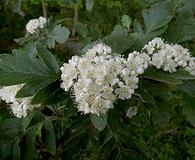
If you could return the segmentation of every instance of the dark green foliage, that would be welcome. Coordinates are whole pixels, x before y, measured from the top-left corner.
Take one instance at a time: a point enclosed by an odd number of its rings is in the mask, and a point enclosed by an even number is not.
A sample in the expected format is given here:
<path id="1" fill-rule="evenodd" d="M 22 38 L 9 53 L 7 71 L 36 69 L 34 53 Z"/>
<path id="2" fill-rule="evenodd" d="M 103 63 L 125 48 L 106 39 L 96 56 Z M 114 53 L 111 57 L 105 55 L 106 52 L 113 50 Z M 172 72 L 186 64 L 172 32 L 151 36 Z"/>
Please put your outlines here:
<path id="1" fill-rule="evenodd" d="M 52 120 L 47 120 L 43 123 L 42 130 L 42 135 L 43 141 L 46 147 L 46 148 L 50 154 L 51 153 L 53 155 L 57 154 L 56 153 L 56 145 L 55 134 L 53 125 L 51 121 Z"/>
<path id="2" fill-rule="evenodd" d="M 37 127 L 31 127 L 33 128 L 29 129 L 25 136 L 24 136 L 22 141 L 21 144 L 21 151 L 22 149 L 21 155 L 21 159 L 24 160 L 29 159 L 33 159 L 33 156 L 35 151 L 35 147 L 36 133 Z"/>

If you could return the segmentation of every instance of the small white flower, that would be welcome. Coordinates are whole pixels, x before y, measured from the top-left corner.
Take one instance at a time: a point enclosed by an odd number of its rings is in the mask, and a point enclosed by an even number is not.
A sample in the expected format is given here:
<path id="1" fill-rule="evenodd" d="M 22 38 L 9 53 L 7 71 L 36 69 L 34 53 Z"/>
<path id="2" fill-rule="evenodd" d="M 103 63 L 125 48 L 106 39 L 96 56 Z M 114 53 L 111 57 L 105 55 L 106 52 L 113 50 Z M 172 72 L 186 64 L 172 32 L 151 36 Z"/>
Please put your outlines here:
<path id="1" fill-rule="evenodd" d="M 30 33 L 32 34 L 36 32 L 37 29 L 42 28 L 43 28 L 46 23 L 46 18 L 44 17 L 40 17 L 37 19 L 33 19 L 28 22 L 26 26 L 26 30 Z"/>
<path id="2" fill-rule="evenodd" d="M 152 57 L 151 65 L 152 64 L 154 66 L 158 69 L 160 69 L 163 63 L 163 59 L 165 59 L 160 55 L 156 53 L 154 53 Z"/>
<path id="3" fill-rule="evenodd" d="M 132 88 L 126 85 L 122 85 L 122 87 L 121 85 L 119 89 L 118 87 L 115 91 L 115 92 L 118 96 L 118 98 L 123 100 L 131 98 L 131 97 L 134 92 L 134 91 L 135 90 L 131 89 Z"/>

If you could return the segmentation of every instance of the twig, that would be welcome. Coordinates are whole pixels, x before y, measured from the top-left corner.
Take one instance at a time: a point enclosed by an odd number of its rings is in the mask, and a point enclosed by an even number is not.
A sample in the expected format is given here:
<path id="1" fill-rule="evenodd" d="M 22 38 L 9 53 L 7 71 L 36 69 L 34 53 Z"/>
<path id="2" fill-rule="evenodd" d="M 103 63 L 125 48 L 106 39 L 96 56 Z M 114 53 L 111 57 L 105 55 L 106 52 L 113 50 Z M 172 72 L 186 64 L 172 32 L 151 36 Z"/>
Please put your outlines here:
<path id="1" fill-rule="evenodd" d="M 72 30 L 72 35 L 71 33 L 72 37 L 75 37 L 76 32 L 75 27 L 75 25 L 78 21 L 78 9 L 76 6 L 74 9 L 74 16 Z"/>
<path id="2" fill-rule="evenodd" d="M 47 18 L 47 9 L 45 3 L 45 1 L 43 0 L 41 0 L 42 4 L 43 16 Z"/>

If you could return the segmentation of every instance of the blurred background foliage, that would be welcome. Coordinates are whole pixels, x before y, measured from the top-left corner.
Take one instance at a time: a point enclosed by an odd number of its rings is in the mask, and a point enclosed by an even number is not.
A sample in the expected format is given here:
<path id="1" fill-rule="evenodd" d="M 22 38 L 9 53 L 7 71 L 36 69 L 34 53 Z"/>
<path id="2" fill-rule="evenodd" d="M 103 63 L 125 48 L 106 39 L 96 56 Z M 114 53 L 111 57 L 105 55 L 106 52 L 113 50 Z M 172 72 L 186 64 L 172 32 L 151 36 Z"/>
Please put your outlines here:
<path id="1" fill-rule="evenodd" d="M 54 91 L 50 85 L 49 90 L 56 94 L 44 98 L 47 106 L 31 114 L 27 118 L 17 119 L 12 117 L 9 109 L 3 101 L 0 101 L 0 159 L 7 159 L 12 160 L 22 159 L 26 160 L 35 159 L 48 159 L 52 160 L 63 159 L 70 159 L 87 160 L 104 159 L 141 160 L 145 159 L 158 160 L 195 160 L 195 81 L 182 77 L 183 84 L 176 78 L 182 75 L 170 76 L 152 70 L 144 74 L 140 82 L 140 87 L 129 101 L 118 101 L 115 108 L 108 113 L 106 128 L 101 132 L 94 128 L 88 115 L 80 115 L 76 110 L 73 103 L 68 95 L 61 95 L 61 91 Z M 67 61 L 72 55 L 81 54 L 80 50 L 94 41 L 99 40 L 104 42 L 112 47 L 114 51 L 125 55 L 127 53 L 134 50 L 140 50 L 146 42 L 155 37 L 159 36 L 171 43 L 178 43 L 190 49 L 192 55 L 195 55 L 195 0 L 0 0 L 0 53 L 10 52 L 14 48 L 20 47 L 14 40 L 25 35 L 25 26 L 28 21 L 41 15 L 51 17 L 55 20 L 62 20 L 62 25 L 67 27 L 71 31 L 71 35 L 65 44 L 59 44 L 52 50 L 61 61 Z M 138 107 L 137 115 L 130 118 L 126 117 L 126 111 L 130 106 L 134 106 Z M 60 99 L 59 103 L 54 105 L 50 102 L 56 101 L 56 97 Z"/>

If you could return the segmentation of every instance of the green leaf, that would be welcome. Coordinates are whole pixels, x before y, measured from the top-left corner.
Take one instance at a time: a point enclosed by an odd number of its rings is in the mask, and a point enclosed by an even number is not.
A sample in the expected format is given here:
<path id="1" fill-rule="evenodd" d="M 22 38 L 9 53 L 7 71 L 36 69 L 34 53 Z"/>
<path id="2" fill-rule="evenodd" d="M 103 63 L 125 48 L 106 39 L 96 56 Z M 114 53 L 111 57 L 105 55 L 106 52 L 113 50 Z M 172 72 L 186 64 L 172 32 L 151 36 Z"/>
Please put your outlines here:
<path id="1" fill-rule="evenodd" d="M 60 26 L 62 25 L 58 25 L 54 27 L 53 32 L 53 37 L 58 43 L 62 43 L 66 42 L 70 34 L 69 30 L 67 28 L 63 27 Z"/>
<path id="2" fill-rule="evenodd" d="M 18 38 L 13 40 L 21 46 L 25 44 L 25 45 L 29 43 L 32 43 L 34 39 L 37 39 L 38 38 L 37 35 L 28 35 L 30 34 L 26 35 L 23 37 Z"/>
<path id="3" fill-rule="evenodd" d="M 86 4 L 86 8 L 90 13 L 92 11 L 94 3 L 94 0 L 86 0 L 85 6 Z"/>
<path id="4" fill-rule="evenodd" d="M 12 116 L 10 113 L 10 109 L 7 107 L 6 103 L 2 102 L 4 101 L 0 99 L 0 124 L 6 119 L 13 117 Z"/>
<path id="5" fill-rule="evenodd" d="M 152 5 L 150 9 L 147 9 L 143 10 L 143 16 L 146 27 L 146 32 L 149 33 L 161 28 L 168 24 L 172 18 L 172 15 L 171 11 L 172 7 L 172 3 L 169 1 L 165 1 L 163 2 L 157 3 L 153 5 Z"/>
<path id="6" fill-rule="evenodd" d="M 14 52 L 16 54 L 12 55 L 6 54 L 0 55 L 0 85 L 4 86 L 9 85 L 13 85 L 22 83 L 26 83 L 19 91 L 16 96 L 21 98 L 31 96 L 37 97 L 36 95 L 44 88 L 58 79 L 60 70 L 59 66 L 54 56 L 46 49 L 38 45 L 37 47 L 39 59 L 37 57 L 36 59 L 36 54 L 33 55 L 21 52 L 20 51 Z"/>
<path id="7" fill-rule="evenodd" d="M 72 124 L 70 124 L 71 126 L 70 134 L 67 135 L 64 140 L 64 144 L 63 147 L 66 151 L 66 158 L 69 159 L 78 159 L 76 158 L 79 154 L 80 156 L 80 149 L 81 151 L 84 147 L 85 149 L 88 142 L 90 135 L 88 134 L 90 129 L 89 130 L 89 126 L 91 129 L 90 120 L 90 119 L 85 116 L 80 116 L 76 118 Z"/>
<path id="8" fill-rule="evenodd" d="M 0 122 L 0 144 L 2 145 L 8 143 L 12 141 L 20 135 L 22 134 L 22 119 L 15 118 L 5 119 L 1 124 Z"/>
<path id="9" fill-rule="evenodd" d="M 153 67 L 152 67 L 148 69 L 147 69 L 145 73 L 141 76 L 144 78 L 157 81 L 165 83 L 176 84 L 182 84 L 183 82 L 182 80 L 174 78 L 175 77 L 171 74 L 167 72 L 165 72 L 161 70 L 159 70 Z"/>
<path id="10" fill-rule="evenodd" d="M 111 34 L 112 35 L 122 35 L 127 36 L 128 34 L 128 30 L 122 26 L 120 25 L 116 25 L 113 30 Z"/>
<path id="11" fill-rule="evenodd" d="M 44 88 L 55 80 L 55 78 L 52 82 L 52 79 L 39 79 L 41 80 L 36 80 L 29 82 L 28 82 L 17 92 L 16 97 L 16 98 L 20 98 L 32 96 L 36 95 L 40 90 Z"/>
<path id="12" fill-rule="evenodd" d="M 25 135 L 22 140 L 21 145 L 21 160 L 31 160 L 33 159 L 33 155 L 35 151 L 35 147 L 36 133 L 36 127 L 34 127 L 30 129 L 29 130 Z"/>
<path id="13" fill-rule="evenodd" d="M 144 35 L 144 32 L 140 22 L 137 20 L 135 20 L 133 24 L 134 30 L 136 32 L 140 34 L 140 35 Z"/>
<path id="14" fill-rule="evenodd" d="M 36 43 L 28 42 L 30 43 L 26 43 L 24 47 L 19 48 L 11 50 L 13 51 L 11 52 L 15 55 L 24 55 L 22 54 L 26 55 L 24 54 L 29 54 L 29 56 L 33 57 L 37 56 L 37 54 Z"/>
<path id="15" fill-rule="evenodd" d="M 194 31 L 195 23 L 195 18 L 194 18 L 192 13 L 188 12 L 186 10 L 179 12 L 179 14 L 175 17 L 176 21 L 170 24 L 168 30 L 166 37 L 169 41 L 176 43 L 180 43 L 182 42 L 189 41 L 195 38 L 195 29 Z"/>
<path id="16" fill-rule="evenodd" d="M 56 153 L 56 145 L 55 134 L 53 125 L 51 119 L 50 121 L 49 119 L 45 121 L 42 128 L 42 135 L 43 141 L 46 147 L 47 151 L 53 155 L 57 154 Z"/>
<path id="17" fill-rule="evenodd" d="M 0 148 L 0 156 L 1 156 L 0 158 L 3 160 L 20 160 L 20 149 L 18 143 L 20 142 L 17 140 L 15 140 L 11 142 L 3 145 L 1 143 Z"/>
<path id="18" fill-rule="evenodd" d="M 50 36 L 46 39 L 46 43 L 49 49 L 54 48 L 56 43 L 55 44 L 55 40 L 52 35 L 50 38 Z"/>
<path id="19" fill-rule="evenodd" d="M 21 7 L 22 9 L 22 2 L 25 0 L 18 0 L 15 2 L 14 11 L 14 12 L 19 13 L 19 15 L 22 10 Z"/>
<path id="20" fill-rule="evenodd" d="M 103 114 L 99 115 L 99 116 L 95 114 L 91 114 L 90 116 L 92 124 L 93 124 L 95 128 L 96 128 L 100 131 L 101 131 L 106 127 L 107 123 L 107 114 Z"/>
<path id="21" fill-rule="evenodd" d="M 122 27 L 123 26 L 117 25 L 114 30 L 111 34 L 111 35 L 106 36 L 103 40 L 105 44 L 110 45 L 114 53 L 115 52 L 120 54 L 123 53 L 129 49 L 135 44 L 137 43 L 138 38 L 138 34 L 136 33 L 132 33 L 129 35 L 128 36 L 127 30 Z"/>
<path id="22" fill-rule="evenodd" d="M 35 114 L 30 121 L 30 124 L 28 119 L 27 122 L 23 124 L 23 128 L 26 124 L 27 126 L 26 127 L 27 129 L 33 127 L 38 126 L 36 125 L 40 126 L 42 126 L 40 125 L 44 122 L 42 121 L 45 121 L 46 116 L 41 112 L 34 112 Z M 29 120 L 31 116 L 29 115 L 30 116 L 29 118 Z"/>
<path id="23" fill-rule="evenodd" d="M 40 45 L 37 45 L 38 56 L 39 56 L 42 61 L 47 67 L 51 72 L 51 73 L 58 74 L 60 72 L 60 68 L 55 57 L 54 57 L 50 51 Z"/>
<path id="24" fill-rule="evenodd" d="M 89 32 L 88 27 L 87 29 L 87 24 L 84 24 L 80 22 L 77 22 L 74 27 L 75 27 L 76 31 L 84 38 L 86 38 Z"/>
<path id="25" fill-rule="evenodd" d="M 15 140 L 15 144 L 13 141 L 13 147 L 11 152 L 13 153 L 13 159 L 18 160 L 20 160 L 20 150 L 18 142 L 19 144 L 19 140 Z"/>
<path id="26" fill-rule="evenodd" d="M 169 125 L 168 124 L 171 118 L 171 114 L 167 112 L 159 111 L 161 112 L 153 112 L 152 119 L 154 124 L 157 124 L 163 126 Z"/>
<path id="27" fill-rule="evenodd" d="M 30 114 L 23 118 L 22 121 L 22 125 L 23 131 L 26 131 L 26 129 L 35 115 L 36 113 L 37 112 L 32 112 L 34 111 L 30 112 Z"/>
<path id="28" fill-rule="evenodd" d="M 129 29 L 132 22 L 131 18 L 127 15 L 123 15 L 121 21 L 123 26 L 127 28 L 128 29 Z"/>
<path id="29" fill-rule="evenodd" d="M 193 13 L 195 10 L 195 1 L 193 0 L 184 0 L 184 2 L 183 9 Z"/>
<path id="30" fill-rule="evenodd" d="M 186 0 L 172 0 L 173 6 L 173 10 L 176 11 L 180 9 L 182 9 L 180 8 L 184 6 L 184 1 Z"/>
<path id="31" fill-rule="evenodd" d="M 64 90 L 60 88 L 60 86 L 59 82 L 55 82 L 48 85 L 48 86 L 40 90 L 33 98 L 31 102 L 33 104 L 47 104 L 49 105 L 59 103 L 66 100 L 68 96 Z"/>
<path id="32" fill-rule="evenodd" d="M 119 112 L 117 112 L 113 110 L 112 110 L 107 113 L 108 115 L 107 119 L 107 123 L 109 127 L 112 131 L 112 132 L 116 133 L 120 126 L 120 116 Z"/>
<path id="33" fill-rule="evenodd" d="M 193 97 L 195 97 L 195 80 L 187 80 L 182 82 L 184 83 L 180 85 L 177 85 L 177 88 L 185 92 Z"/>
<path id="34" fill-rule="evenodd" d="M 183 102 L 182 100 L 183 104 L 183 112 L 186 116 L 188 121 L 194 126 L 195 126 L 195 115 L 194 117 L 195 113 L 195 101 L 194 97 L 192 97 L 186 94 L 183 94 L 182 98 Z"/>
<path id="35" fill-rule="evenodd" d="M 56 75 L 51 74 L 49 69 L 46 65 L 42 63 L 40 59 L 36 58 L 36 57 L 29 54 L 17 53 L 13 55 L 9 54 L 1 54 L 0 57 L 0 86 L 3 86 L 12 85 L 30 82 L 36 80 L 45 79 L 53 81 L 53 79 L 57 79 L 59 77 Z"/>
<path id="36" fill-rule="evenodd" d="M 135 139 L 134 141 L 133 137 L 130 136 L 129 132 L 128 132 L 125 130 L 121 128 L 117 131 L 117 135 L 122 144 L 126 146 L 126 148 L 134 150 L 136 153 L 136 150 L 139 151 L 139 149 L 136 143 L 135 144 Z"/>
<path id="37" fill-rule="evenodd" d="M 157 37 L 163 34 L 167 29 L 168 25 L 165 25 L 165 26 L 159 29 L 149 33 L 146 33 L 143 38 L 145 42 L 146 43 L 153 38 Z"/>
<path id="38" fill-rule="evenodd" d="M 10 118 L 5 120 L 1 123 L 0 124 L 0 153 L 1 157 L 0 158 L 5 159 L 14 159 L 19 160 L 20 158 L 20 152 L 18 144 L 19 143 L 19 139 L 22 134 L 22 120 L 17 118 Z"/>
<path id="39" fill-rule="evenodd" d="M 138 96 L 141 100 L 143 103 L 149 103 L 155 105 L 156 105 L 156 103 L 154 97 L 149 93 L 147 89 L 143 89 L 141 88 L 137 90 L 136 95 L 138 95 Z"/>
<path id="40" fill-rule="evenodd" d="M 195 80 L 195 76 L 192 75 L 188 72 L 181 69 L 180 69 L 178 70 L 177 71 L 177 72 L 171 74 L 171 76 L 172 76 L 177 79 L 184 80 Z"/>
<path id="41" fill-rule="evenodd" d="M 98 154 L 98 158 L 97 159 L 105 160 L 110 159 L 118 160 L 119 159 L 125 159 L 142 160 L 146 160 L 146 156 L 145 155 L 136 144 L 134 138 L 133 140 L 133 136 L 127 131 L 121 128 L 121 126 L 119 126 L 119 129 L 115 133 L 110 127 L 106 128 L 109 129 L 112 134 L 112 135 L 105 139 L 103 144 Z M 130 152 L 127 155 L 126 151 Z M 126 128 L 129 126 L 125 126 Z"/>
<path id="42" fill-rule="evenodd" d="M 101 147 L 99 153 L 97 155 L 97 159 L 100 160 L 105 160 L 109 159 L 109 157 L 115 146 L 116 140 L 114 136 L 112 136 L 108 138 Z"/>

